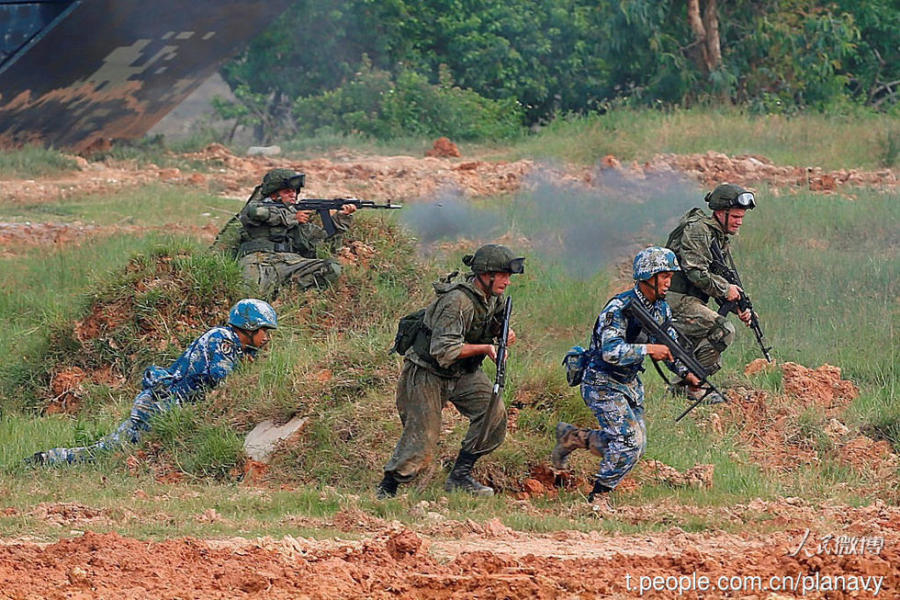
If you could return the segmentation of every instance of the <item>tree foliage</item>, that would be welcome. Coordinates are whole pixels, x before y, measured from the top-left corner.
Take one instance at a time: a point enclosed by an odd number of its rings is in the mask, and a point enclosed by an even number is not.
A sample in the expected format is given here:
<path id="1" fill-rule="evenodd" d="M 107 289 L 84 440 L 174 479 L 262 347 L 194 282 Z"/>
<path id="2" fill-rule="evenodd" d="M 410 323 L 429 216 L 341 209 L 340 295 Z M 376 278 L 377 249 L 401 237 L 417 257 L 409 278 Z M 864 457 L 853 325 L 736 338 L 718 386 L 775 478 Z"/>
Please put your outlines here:
<path id="1" fill-rule="evenodd" d="M 439 98 L 443 111 L 455 100 L 482 113 L 473 121 L 483 123 L 489 113 L 505 121 L 521 118 L 524 126 L 549 120 L 558 114 L 596 110 L 610 103 L 679 105 L 737 103 L 763 111 L 831 108 L 854 102 L 884 108 L 896 106 L 900 61 L 896 33 L 900 28 L 900 11 L 895 0 L 828 0 L 541 0 L 422 0 L 298 0 L 283 16 L 257 38 L 243 54 L 222 69 L 245 106 L 237 113 L 266 132 L 280 122 L 290 130 L 307 131 L 311 126 L 367 132 L 377 136 L 432 131 L 446 127 L 449 119 L 421 118 L 427 111 L 423 104 Z M 465 125 L 475 137 L 496 134 L 471 128 Z M 366 89 L 381 95 L 365 99 Z M 399 107 L 404 97 L 411 105 Z M 452 111 L 460 118 L 466 111 Z"/>

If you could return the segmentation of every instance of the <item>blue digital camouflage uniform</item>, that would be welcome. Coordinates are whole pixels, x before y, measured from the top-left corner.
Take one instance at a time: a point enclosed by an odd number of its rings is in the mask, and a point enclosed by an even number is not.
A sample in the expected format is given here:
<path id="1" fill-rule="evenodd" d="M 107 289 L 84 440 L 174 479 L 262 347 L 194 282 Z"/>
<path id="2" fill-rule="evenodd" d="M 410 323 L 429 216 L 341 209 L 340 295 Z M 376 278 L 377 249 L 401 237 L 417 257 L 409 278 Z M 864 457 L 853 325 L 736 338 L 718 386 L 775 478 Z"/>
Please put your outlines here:
<path id="1" fill-rule="evenodd" d="M 214 387 L 231 373 L 241 358 L 254 355 L 256 351 L 243 348 L 236 332 L 229 326 L 212 328 L 196 339 L 168 369 L 152 365 L 145 370 L 142 382 L 142 390 L 135 399 L 129 418 L 118 426 L 116 430 L 89 446 L 70 448 L 55 448 L 42 453 L 44 464 L 76 463 L 91 460 L 97 452 L 113 449 L 128 443 L 135 444 L 139 442 L 144 432 L 149 431 L 152 417 L 184 403 L 192 403 L 201 399 L 206 391 Z"/>
<path id="2" fill-rule="evenodd" d="M 633 289 L 614 296 L 599 315 L 595 325 L 588 354 L 589 358 L 581 387 L 583 400 L 597 418 L 600 428 L 593 430 L 580 430 L 586 436 L 585 447 L 602 458 L 595 481 L 609 489 L 615 488 L 642 456 L 646 447 L 646 429 L 643 418 L 644 406 L 643 386 L 639 375 L 646 352 L 645 343 L 659 343 L 643 332 L 639 322 L 623 311 L 629 302 L 642 302 L 658 323 L 662 324 L 671 319 L 671 311 L 664 299 L 650 303 L 636 285 Z M 683 377 L 688 370 L 679 362 L 666 362 L 669 369 Z M 677 334 L 670 323 L 667 331 L 677 340 Z"/>

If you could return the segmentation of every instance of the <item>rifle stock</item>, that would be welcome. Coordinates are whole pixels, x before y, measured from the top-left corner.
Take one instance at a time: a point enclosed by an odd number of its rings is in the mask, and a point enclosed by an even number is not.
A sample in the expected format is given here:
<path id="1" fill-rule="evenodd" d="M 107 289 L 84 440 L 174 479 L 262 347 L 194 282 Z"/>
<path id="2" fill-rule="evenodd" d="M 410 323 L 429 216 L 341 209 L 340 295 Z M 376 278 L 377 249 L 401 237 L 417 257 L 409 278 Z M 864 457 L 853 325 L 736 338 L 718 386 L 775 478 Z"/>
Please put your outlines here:
<path id="1" fill-rule="evenodd" d="M 490 417 L 501 400 L 506 378 L 506 370 L 509 326 L 512 308 L 511 298 L 507 297 L 504 309 L 503 318 L 497 352 L 496 369 L 496 376 L 490 400 L 487 407 L 479 434 L 475 446 L 479 450 L 487 438 L 490 428 Z"/>

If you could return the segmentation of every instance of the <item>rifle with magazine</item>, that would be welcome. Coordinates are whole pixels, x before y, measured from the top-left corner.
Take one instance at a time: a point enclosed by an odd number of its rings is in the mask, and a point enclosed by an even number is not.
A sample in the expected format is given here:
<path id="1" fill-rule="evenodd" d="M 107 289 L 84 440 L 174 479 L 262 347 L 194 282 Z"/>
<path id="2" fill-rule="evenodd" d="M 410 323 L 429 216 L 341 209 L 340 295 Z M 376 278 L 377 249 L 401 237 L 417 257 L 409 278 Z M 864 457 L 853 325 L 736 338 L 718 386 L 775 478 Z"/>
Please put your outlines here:
<path id="1" fill-rule="evenodd" d="M 703 396 L 696 400 L 674 420 L 678 422 L 705 399 L 708 395 L 714 392 L 721 394 L 708 379 L 708 373 L 695 357 L 692 352 L 686 349 L 676 340 L 671 336 L 664 326 L 659 324 L 645 307 L 639 302 L 631 302 L 623 309 L 640 322 L 644 331 L 658 342 L 667 346 L 675 360 L 680 362 L 699 380 L 699 384 L 706 388 Z"/>
<path id="2" fill-rule="evenodd" d="M 330 212 L 332 210 L 339 210 L 346 205 L 352 205 L 359 209 L 401 209 L 403 205 L 393 204 L 389 201 L 385 204 L 378 204 L 372 201 L 350 198 L 324 199 L 317 199 L 303 198 L 290 206 L 297 211 L 314 211 L 318 213 L 322 221 L 324 229 L 329 237 L 335 234 L 337 230 Z"/>
<path id="3" fill-rule="evenodd" d="M 491 397 L 482 424 L 475 447 L 480 448 L 486 439 L 490 429 L 489 418 L 493 413 L 497 405 L 501 400 L 505 383 L 506 375 L 508 339 L 512 306 L 511 298 L 507 296 L 503 315 L 496 357 L 496 375 Z"/>
<path id="4" fill-rule="evenodd" d="M 720 306 L 718 313 L 723 316 L 731 312 L 737 313 L 746 310 L 750 310 L 750 327 L 753 331 L 764 356 L 769 363 L 773 360 L 769 352 L 772 348 L 766 344 L 757 314 L 753 309 L 752 303 L 749 297 L 745 292 L 741 281 L 733 262 L 726 263 L 726 259 L 717 241 L 713 240 L 710 248 L 714 259 L 710 266 L 711 272 L 724 278 L 729 283 L 739 287 L 739 299 L 732 301 L 717 300 Z"/>

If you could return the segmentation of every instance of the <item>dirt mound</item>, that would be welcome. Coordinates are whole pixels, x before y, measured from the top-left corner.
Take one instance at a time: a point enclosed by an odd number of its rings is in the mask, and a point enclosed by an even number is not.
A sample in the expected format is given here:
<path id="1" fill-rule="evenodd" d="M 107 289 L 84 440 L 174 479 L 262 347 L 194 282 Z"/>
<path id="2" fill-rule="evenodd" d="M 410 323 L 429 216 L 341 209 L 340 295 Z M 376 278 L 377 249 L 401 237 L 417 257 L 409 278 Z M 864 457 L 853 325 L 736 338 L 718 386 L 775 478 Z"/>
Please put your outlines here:
<path id="1" fill-rule="evenodd" d="M 858 390 L 852 382 L 841 379 L 841 368 L 826 364 L 812 370 L 796 363 L 788 362 L 781 365 L 784 390 L 786 394 L 793 396 L 807 404 L 815 404 L 830 411 L 841 410 L 858 396 Z"/>
<path id="2" fill-rule="evenodd" d="M 643 462 L 642 471 L 644 477 L 675 487 L 712 488 L 713 482 L 714 465 L 710 464 L 699 464 L 681 473 L 672 467 L 656 460 L 647 460 Z"/>
<path id="3" fill-rule="evenodd" d="M 900 576 L 894 567 L 899 559 L 896 534 L 888 534 L 880 551 L 850 555 L 820 554 L 788 556 L 801 537 L 779 533 L 762 538 L 670 532 L 629 538 L 561 531 L 558 541 L 539 536 L 527 540 L 493 539 L 468 543 L 464 551 L 451 541 L 431 540 L 431 551 L 423 552 L 428 541 L 410 530 L 399 530 L 335 548 L 333 544 L 294 539 L 279 542 L 235 540 L 213 543 L 187 538 L 156 543 L 124 538 L 116 534 L 87 534 L 43 547 L 21 542 L 0 547 L 0 587 L 6 597 L 79 598 L 118 597 L 138 598 L 189 597 L 202 599 L 243 597 L 340 599 L 347 598 L 564 598 L 637 598 L 639 585 L 650 585 L 652 577 L 681 579 L 684 598 L 773 597 L 770 582 L 783 582 L 785 577 L 809 576 L 809 587 L 824 576 L 864 577 L 872 587 L 877 579 L 881 597 L 895 597 Z M 643 590 L 642 598 L 669 598 L 678 595 L 674 590 Z M 801 593 L 800 582 L 788 596 L 822 597 L 818 587 Z M 712 583 L 704 592 L 690 585 L 702 575 Z M 875 587 L 851 596 L 872 599 Z M 745 578 L 759 575 L 759 582 L 752 578 L 728 583 L 731 577 Z M 827 597 L 839 598 L 848 596 L 830 593 Z"/>
<path id="4" fill-rule="evenodd" d="M 641 166 L 633 165 L 633 171 L 659 171 L 672 170 L 681 172 L 705 185 L 712 186 L 722 182 L 728 182 L 746 185 L 765 182 L 774 187 L 801 188 L 819 192 L 832 192 L 843 186 L 862 186 L 893 189 L 897 184 L 896 175 L 889 169 L 870 171 L 854 169 L 843 169 L 835 171 L 826 171 L 817 167 L 779 166 L 764 156 L 756 155 L 742 155 L 730 157 L 721 153 L 711 151 L 704 154 L 677 155 L 673 154 L 658 154 Z"/>
<path id="5" fill-rule="evenodd" d="M 704 427 L 722 436 L 727 426 L 735 429 L 754 461 L 767 469 L 790 471 L 806 464 L 818 463 L 832 457 L 851 467 L 865 479 L 876 485 L 891 485 L 900 461 L 887 441 L 877 442 L 850 429 L 839 420 L 852 400 L 858 396 L 858 390 L 852 382 L 842 379 L 840 368 L 827 364 L 815 369 L 789 362 L 782 364 L 784 395 L 775 395 L 765 391 L 738 387 L 729 390 L 730 402 L 718 408 L 703 420 Z M 755 361 L 744 372 L 753 372 L 758 367 L 766 368 L 766 364 Z"/>
<path id="6" fill-rule="evenodd" d="M 209 257 L 195 257 L 192 250 L 177 251 L 161 247 L 152 251 L 150 256 L 136 256 L 95 294 L 83 318 L 74 322 L 70 328 L 51 331 L 51 348 L 68 348 L 63 354 L 52 351 L 43 360 L 46 369 L 46 411 L 76 413 L 81 401 L 89 391 L 89 383 L 117 388 L 130 381 L 135 383 L 137 373 L 153 362 L 167 360 L 181 352 L 184 346 L 206 329 L 224 322 L 235 295 L 233 277 L 219 276 L 220 263 Z"/>
<path id="7" fill-rule="evenodd" d="M 449 158 L 460 157 L 461 154 L 457 146 L 452 141 L 445 137 L 442 137 L 435 140 L 432 148 L 426 151 L 425 156 L 428 157 Z"/>

